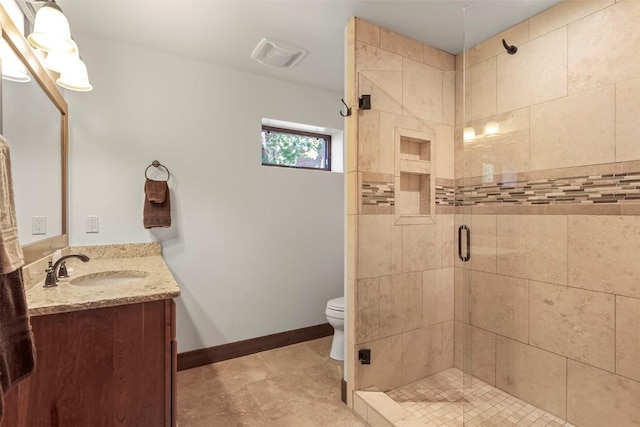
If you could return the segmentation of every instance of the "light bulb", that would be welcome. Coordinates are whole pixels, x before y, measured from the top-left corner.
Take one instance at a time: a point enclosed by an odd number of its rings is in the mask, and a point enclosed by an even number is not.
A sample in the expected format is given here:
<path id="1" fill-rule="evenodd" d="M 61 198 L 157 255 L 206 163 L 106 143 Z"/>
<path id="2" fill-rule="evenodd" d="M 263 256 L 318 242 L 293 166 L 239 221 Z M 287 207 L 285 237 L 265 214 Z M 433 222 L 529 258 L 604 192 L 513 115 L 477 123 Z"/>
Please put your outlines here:
<path id="1" fill-rule="evenodd" d="M 470 141 L 472 141 L 476 139 L 475 129 L 472 127 L 465 127 L 463 131 L 463 139 L 465 142 Z"/>

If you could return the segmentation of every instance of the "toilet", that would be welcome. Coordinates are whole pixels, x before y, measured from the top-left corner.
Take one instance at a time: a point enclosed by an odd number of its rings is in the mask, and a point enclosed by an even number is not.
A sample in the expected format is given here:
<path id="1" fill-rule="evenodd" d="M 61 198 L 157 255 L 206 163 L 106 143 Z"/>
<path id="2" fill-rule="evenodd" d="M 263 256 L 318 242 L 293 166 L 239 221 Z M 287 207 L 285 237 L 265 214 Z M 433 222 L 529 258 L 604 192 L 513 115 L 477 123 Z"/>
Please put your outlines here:
<path id="1" fill-rule="evenodd" d="M 327 302 L 325 313 L 329 324 L 334 328 L 334 334 L 330 353 L 330 357 L 335 360 L 342 361 L 344 360 L 344 297 L 341 297 L 332 299 Z"/>

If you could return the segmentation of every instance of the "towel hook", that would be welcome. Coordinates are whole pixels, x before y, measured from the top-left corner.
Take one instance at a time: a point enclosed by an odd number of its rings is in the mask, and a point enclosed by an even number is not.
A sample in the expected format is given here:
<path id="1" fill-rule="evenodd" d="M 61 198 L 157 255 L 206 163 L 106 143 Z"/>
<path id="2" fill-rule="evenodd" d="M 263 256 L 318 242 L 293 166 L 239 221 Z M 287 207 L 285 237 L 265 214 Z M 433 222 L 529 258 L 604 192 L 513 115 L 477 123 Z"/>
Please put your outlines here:
<path id="1" fill-rule="evenodd" d="M 157 168 L 161 167 L 164 168 L 167 173 L 167 177 L 166 181 L 168 181 L 171 175 L 167 167 L 162 164 L 157 160 L 154 160 L 145 170 L 145 178 L 150 179 L 147 174 L 148 171 L 152 166 Z"/>
<path id="2" fill-rule="evenodd" d="M 341 99 L 342 102 L 346 108 L 346 114 L 343 114 L 342 110 L 340 111 L 340 115 L 343 117 L 347 117 L 351 115 L 352 113 L 352 111 L 350 107 L 345 103 L 344 99 Z"/>

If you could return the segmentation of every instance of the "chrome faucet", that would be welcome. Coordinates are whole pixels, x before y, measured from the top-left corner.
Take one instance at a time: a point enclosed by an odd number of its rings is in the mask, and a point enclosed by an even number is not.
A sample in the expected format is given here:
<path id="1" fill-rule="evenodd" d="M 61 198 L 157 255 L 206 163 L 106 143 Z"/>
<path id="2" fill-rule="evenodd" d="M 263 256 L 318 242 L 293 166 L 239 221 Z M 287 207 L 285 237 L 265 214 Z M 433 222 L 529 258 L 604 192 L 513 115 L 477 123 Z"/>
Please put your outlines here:
<path id="1" fill-rule="evenodd" d="M 58 269 L 61 264 L 65 265 L 65 260 L 69 258 L 77 258 L 87 263 L 90 259 L 89 257 L 83 254 L 71 254 L 60 257 L 54 264 L 50 259 L 48 268 L 45 270 L 47 274 L 45 281 L 44 287 L 53 287 L 57 286 L 58 277 L 63 277 L 67 277 L 66 268 L 65 266 L 64 270 L 64 275 L 58 276 Z"/>

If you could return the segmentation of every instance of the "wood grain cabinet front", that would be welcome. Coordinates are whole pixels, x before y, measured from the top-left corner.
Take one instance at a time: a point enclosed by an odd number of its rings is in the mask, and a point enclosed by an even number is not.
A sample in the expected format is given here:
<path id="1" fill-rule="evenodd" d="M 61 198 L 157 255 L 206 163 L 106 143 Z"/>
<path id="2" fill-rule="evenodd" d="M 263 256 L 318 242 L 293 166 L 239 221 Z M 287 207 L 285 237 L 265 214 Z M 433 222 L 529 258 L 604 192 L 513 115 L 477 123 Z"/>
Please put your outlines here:
<path id="1" fill-rule="evenodd" d="M 11 390 L 4 400 L 4 415 L 1 427 L 63 426 L 67 427 L 134 426 L 146 427 L 175 426 L 175 372 L 176 368 L 175 307 L 173 300 L 157 301 L 31 317 L 37 353 L 36 372 Z"/>

